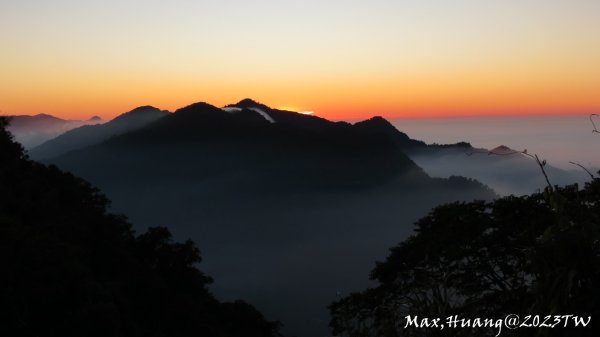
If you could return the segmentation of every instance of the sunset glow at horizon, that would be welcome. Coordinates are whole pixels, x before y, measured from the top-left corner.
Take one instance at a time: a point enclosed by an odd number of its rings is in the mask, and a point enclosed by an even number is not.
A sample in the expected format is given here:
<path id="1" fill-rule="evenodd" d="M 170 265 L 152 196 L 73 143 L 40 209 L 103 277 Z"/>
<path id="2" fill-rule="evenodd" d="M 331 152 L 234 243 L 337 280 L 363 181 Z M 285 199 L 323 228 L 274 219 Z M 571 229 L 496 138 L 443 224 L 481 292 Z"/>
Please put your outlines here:
<path id="1" fill-rule="evenodd" d="M 413 0 L 405 1 L 378 0 L 367 2 L 354 0 L 316 1 L 229 0 L 207 1 L 178 0 L 167 2 L 154 0 L 98 1 L 57 0 L 40 3 L 9 0 L 0 3 L 0 116 L 45 113 L 68 119 L 86 119 L 96 114 L 106 120 L 143 104 L 171 111 L 201 100 L 220 107 L 248 97 L 275 108 L 291 107 L 330 119 L 354 119 L 380 115 L 387 117 L 435 117 L 538 114 L 579 114 L 600 113 L 600 0 L 454 1 Z"/>

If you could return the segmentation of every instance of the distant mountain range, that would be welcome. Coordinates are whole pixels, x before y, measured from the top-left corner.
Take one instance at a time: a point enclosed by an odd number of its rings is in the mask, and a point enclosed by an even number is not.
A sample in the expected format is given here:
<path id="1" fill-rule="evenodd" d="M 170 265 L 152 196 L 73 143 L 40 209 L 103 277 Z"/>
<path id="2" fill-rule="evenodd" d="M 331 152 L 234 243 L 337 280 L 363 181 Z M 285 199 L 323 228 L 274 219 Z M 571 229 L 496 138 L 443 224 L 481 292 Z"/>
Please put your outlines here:
<path id="1" fill-rule="evenodd" d="M 70 151 L 83 148 L 100 143 L 114 136 L 138 129 L 170 113 L 150 106 L 142 106 L 120 115 L 112 120 L 103 124 L 85 125 L 65 132 L 35 147 L 29 151 L 30 158 L 38 160 L 55 157 Z"/>
<path id="2" fill-rule="evenodd" d="M 255 303 L 271 319 L 281 319 L 287 327 L 284 331 L 300 336 L 325 335 L 328 317 L 325 306 L 340 294 L 366 286 L 362 277 L 371 270 L 375 261 L 387 255 L 387 248 L 410 235 L 413 222 L 441 203 L 498 197 L 493 190 L 477 181 L 457 176 L 475 177 L 504 193 L 544 187 L 543 177 L 534 162 L 521 155 L 492 155 L 465 142 L 447 145 L 431 145 L 412 139 L 379 116 L 358 123 L 334 122 L 315 116 L 275 109 L 249 99 L 220 108 L 204 103 L 195 103 L 171 113 L 149 106 L 137 108 L 105 124 L 76 128 L 29 151 L 31 157 L 72 172 L 99 187 L 113 202 L 113 210 L 126 214 L 137 229 L 159 225 L 168 226 L 178 239 L 191 238 L 199 244 L 206 259 L 205 270 L 217 279 L 214 291 L 224 299 L 243 298 Z M 547 166 L 554 183 L 570 182 L 571 173 Z"/>
<path id="3" fill-rule="evenodd" d="M 104 123 L 102 119 L 96 116 L 86 120 L 65 120 L 46 114 L 39 114 L 33 116 L 25 115 L 7 116 L 10 120 L 8 129 L 13 135 L 16 141 L 20 143 L 27 149 L 32 148 L 63 133 L 72 129 L 80 127 L 84 125 L 92 125 Z"/>
<path id="4" fill-rule="evenodd" d="M 521 195 L 530 194 L 544 189 L 547 183 L 541 170 L 534 159 L 518 151 L 502 145 L 492 149 L 475 148 L 466 142 L 452 145 L 432 145 L 409 148 L 405 151 L 412 160 L 429 174 L 435 177 L 447 177 L 458 175 L 469 177 L 482 182 L 491 187 L 501 195 Z M 577 183 L 581 186 L 590 179 L 590 175 L 581 169 L 567 170 L 561 169 L 547 164 L 544 169 L 553 185 L 563 186 Z"/>
<path id="5" fill-rule="evenodd" d="M 94 145 L 69 151 L 45 160 L 88 180 L 105 192 L 113 202 L 113 209 L 127 215 L 138 229 L 154 225 L 167 225 L 178 239 L 192 238 L 199 244 L 206 262 L 205 268 L 217 281 L 214 291 L 224 299 L 243 298 L 256 304 L 269 318 L 282 320 L 291 334 L 306 336 L 325 335 L 328 317 L 326 307 L 338 294 L 365 286 L 362 276 L 372 268 L 374 262 L 387 254 L 387 248 L 410 234 L 413 222 L 437 204 L 459 200 L 491 199 L 496 196 L 490 189 L 475 181 L 456 177 L 447 179 L 431 178 L 404 153 L 403 147 L 422 144 L 409 139 L 380 117 L 356 124 L 329 121 L 319 117 L 280 110 L 247 99 L 222 108 L 203 103 L 196 103 L 167 114 L 140 128 L 110 137 L 106 134 Z M 74 129 L 70 134 L 83 136 L 83 131 L 97 128 Z M 76 137 L 65 143 L 78 143 Z"/>
<path id="6" fill-rule="evenodd" d="M 464 176 L 476 179 L 486 184 L 502 195 L 515 194 L 528 194 L 544 188 L 545 182 L 537 165 L 529 158 L 517 153 L 510 155 L 496 153 L 499 151 L 476 148 L 465 142 L 443 145 L 426 143 L 409 137 L 383 118 L 379 116 L 354 124 L 354 131 L 390 140 L 430 175 L 437 177 Z M 142 106 L 121 115 L 105 124 L 98 116 L 85 121 L 75 121 L 65 120 L 44 114 L 33 116 L 14 116 L 10 129 L 15 136 L 29 151 L 30 157 L 37 160 L 49 159 L 71 151 L 100 143 L 112 137 L 139 129 L 165 116 L 170 112 L 149 106 Z M 249 99 L 245 99 L 237 103 L 225 106 L 222 110 L 234 115 L 244 111 L 243 115 L 259 115 L 268 123 L 290 124 L 306 130 L 322 130 L 333 123 L 317 116 L 310 116 L 273 109 Z M 590 177 L 582 170 L 564 170 L 549 165 L 546 169 L 553 184 L 562 185 L 573 183 L 583 184 Z"/>
<path id="7" fill-rule="evenodd" d="M 87 167 L 92 171 L 99 167 L 94 161 L 105 155 L 112 156 L 127 152 L 123 159 L 103 158 L 102 162 L 112 162 L 115 167 L 127 162 L 133 165 L 141 160 L 148 160 L 153 157 L 146 153 L 151 149 L 160 157 L 160 162 L 145 166 L 144 172 L 161 169 L 161 176 L 171 177 L 181 175 L 182 170 L 189 170 L 193 167 L 196 178 L 209 169 L 221 175 L 230 170 L 252 170 L 254 174 L 263 175 L 269 171 L 269 179 L 279 178 L 280 182 L 302 190 L 314 185 L 318 188 L 360 188 L 374 184 L 384 184 L 407 172 L 429 179 L 427 175 L 406 156 L 405 149 L 426 146 L 423 142 L 412 140 L 397 130 L 380 116 L 354 125 L 343 122 L 332 122 L 319 117 L 274 109 L 246 98 L 236 104 L 220 108 L 204 103 L 196 103 L 178 110 L 173 114 L 150 107 L 138 108 L 103 125 L 83 127 L 71 131 L 32 150 L 29 154 L 34 158 L 52 158 L 51 162 L 70 164 L 79 169 Z M 186 168 L 169 164 L 168 158 L 182 155 L 182 151 L 186 155 L 192 154 L 211 155 L 210 160 L 201 163 L 200 167 L 194 167 L 195 158 L 190 159 Z M 73 144 L 94 145 L 78 151 L 72 151 L 77 147 Z M 133 159 L 136 154 L 143 154 L 144 158 Z M 274 170 L 278 165 L 286 168 Z M 107 172 L 103 167 L 101 176 Z"/>

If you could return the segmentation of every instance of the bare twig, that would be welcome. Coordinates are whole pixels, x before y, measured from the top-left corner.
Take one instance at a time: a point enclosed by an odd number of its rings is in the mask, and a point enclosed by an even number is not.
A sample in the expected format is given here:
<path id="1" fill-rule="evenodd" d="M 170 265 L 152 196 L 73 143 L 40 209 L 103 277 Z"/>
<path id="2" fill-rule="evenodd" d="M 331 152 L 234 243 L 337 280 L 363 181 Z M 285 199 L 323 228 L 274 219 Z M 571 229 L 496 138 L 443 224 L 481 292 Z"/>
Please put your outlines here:
<path id="1" fill-rule="evenodd" d="M 598 130 L 596 125 L 594 121 L 594 117 L 600 117 L 600 115 L 596 114 L 591 114 L 589 117 L 591 123 L 593 127 L 592 133 L 600 133 L 600 131 Z"/>
<path id="2" fill-rule="evenodd" d="M 574 165 L 578 166 L 584 170 L 589 174 L 592 179 L 594 179 L 594 175 L 586 168 L 582 165 L 578 163 L 570 161 L 568 162 Z"/>
<path id="3" fill-rule="evenodd" d="M 554 192 L 554 188 L 550 181 L 546 172 L 545 167 L 547 163 L 546 160 L 540 160 L 536 153 L 532 155 L 528 153 L 527 149 L 521 151 L 512 150 L 510 151 L 499 153 L 501 152 L 496 152 L 492 150 L 481 150 L 467 153 L 468 157 L 474 154 L 481 154 L 486 153 L 489 155 L 500 155 L 502 156 L 507 155 L 522 154 L 527 156 L 533 159 L 539 167 L 546 181 L 548 189 L 552 192 Z"/>
<path id="4" fill-rule="evenodd" d="M 554 192 L 554 189 L 551 183 L 550 182 L 546 172 L 544 168 L 546 165 L 546 160 L 544 160 L 540 161 L 539 157 L 536 154 L 532 156 L 532 155 L 525 153 L 523 153 L 535 159 L 536 162 L 540 168 L 544 176 L 548 186 L 550 192 Z"/>

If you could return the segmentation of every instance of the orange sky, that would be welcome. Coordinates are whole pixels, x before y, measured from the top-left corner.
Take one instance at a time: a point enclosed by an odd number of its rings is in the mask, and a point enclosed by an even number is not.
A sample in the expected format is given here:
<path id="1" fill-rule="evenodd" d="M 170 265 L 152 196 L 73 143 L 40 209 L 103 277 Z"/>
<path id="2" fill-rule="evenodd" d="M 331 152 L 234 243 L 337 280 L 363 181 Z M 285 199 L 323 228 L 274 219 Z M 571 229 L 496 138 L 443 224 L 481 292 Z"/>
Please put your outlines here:
<path id="1" fill-rule="evenodd" d="M 59 0 L 41 4 L 19 1 L 0 2 L 0 114 L 35 114 L 43 112 L 66 118 L 88 118 L 93 115 L 109 118 L 147 103 L 170 111 L 200 100 L 219 106 L 250 97 L 273 107 L 315 111 L 317 115 L 332 119 L 364 118 L 373 115 L 419 117 L 481 115 L 577 113 L 600 112 L 600 0 L 562 0 L 488 1 L 460 0 L 449 2 L 426 0 L 323 1 L 227 0 L 203 2 L 179 0 L 169 2 L 132 0 L 79 1 Z"/>

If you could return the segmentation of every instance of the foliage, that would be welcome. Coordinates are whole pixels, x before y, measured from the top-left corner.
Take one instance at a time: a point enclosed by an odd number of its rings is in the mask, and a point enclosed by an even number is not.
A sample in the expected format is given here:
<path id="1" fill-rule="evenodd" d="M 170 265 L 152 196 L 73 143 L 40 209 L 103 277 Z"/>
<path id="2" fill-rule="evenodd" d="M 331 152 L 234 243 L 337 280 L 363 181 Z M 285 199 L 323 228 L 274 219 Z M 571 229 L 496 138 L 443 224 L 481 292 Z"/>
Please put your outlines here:
<path id="1" fill-rule="evenodd" d="M 335 302 L 330 306 L 332 317 L 331 326 L 336 334 L 343 336 L 476 336 L 497 335 L 496 329 L 458 329 L 448 330 L 404 328 L 407 315 L 423 317 L 444 317 L 459 314 L 463 317 L 501 318 L 511 313 L 523 315 L 576 314 L 593 317 L 591 327 L 570 331 L 564 328 L 548 329 L 526 329 L 503 331 L 502 335 L 551 336 L 588 336 L 597 335 L 593 319 L 600 316 L 600 291 L 597 286 L 600 282 L 600 179 L 594 179 L 579 190 L 576 186 L 548 189 L 543 193 L 520 197 L 510 196 L 491 202 L 454 203 L 437 207 L 427 216 L 416 222 L 414 235 L 394 248 L 384 262 L 378 264 L 370 276 L 378 285 L 359 293 L 354 293 Z"/>
<path id="2" fill-rule="evenodd" d="M 190 241 L 175 244 L 166 228 L 153 228 L 136 237 L 125 218 L 107 212 L 109 201 L 96 189 L 84 181 L 54 167 L 48 167 L 28 160 L 22 149 L 5 130 L 6 120 L 0 117 L 0 271 L 0 336 L 7 336 L 228 336 L 278 336 L 278 324 L 266 321 L 258 311 L 245 302 L 221 303 L 206 289 L 212 280 L 196 267 L 201 260 L 198 248 Z"/>

